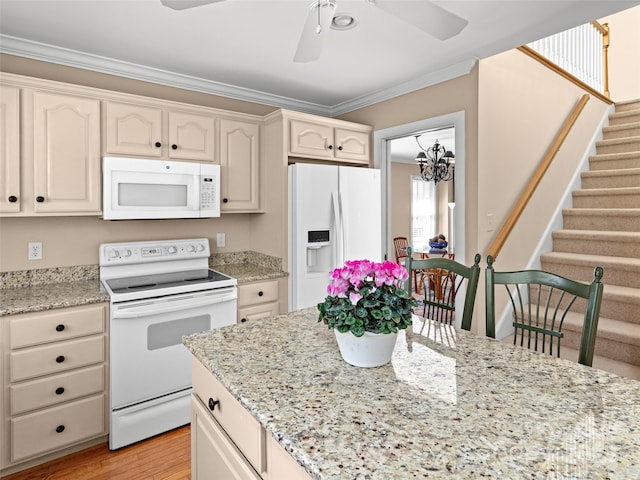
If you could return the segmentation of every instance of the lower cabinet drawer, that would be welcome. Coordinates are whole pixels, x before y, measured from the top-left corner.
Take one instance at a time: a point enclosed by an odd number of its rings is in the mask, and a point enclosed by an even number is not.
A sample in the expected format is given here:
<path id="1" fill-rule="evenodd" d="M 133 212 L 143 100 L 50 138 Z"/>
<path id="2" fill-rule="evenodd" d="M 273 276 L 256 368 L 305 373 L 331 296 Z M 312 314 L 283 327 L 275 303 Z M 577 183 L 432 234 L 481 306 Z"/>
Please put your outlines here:
<path id="1" fill-rule="evenodd" d="M 51 408 L 35 413 L 12 418 L 10 422 L 11 434 L 11 461 L 15 462 L 94 437 L 100 436 L 105 433 L 105 394 L 69 403 L 62 406 Z"/>
<path id="2" fill-rule="evenodd" d="M 105 391 L 105 374 L 103 364 L 43 378 L 9 386 L 9 396 L 10 414 L 14 415 L 72 400 Z"/>
<path id="3" fill-rule="evenodd" d="M 238 323 L 243 323 L 258 320 L 279 314 L 279 305 L 278 301 L 273 303 L 269 303 L 238 309 Z"/>
<path id="4" fill-rule="evenodd" d="M 241 285 L 238 288 L 238 299 L 237 301 L 238 307 L 243 307 L 260 303 L 274 302 L 278 301 L 278 283 L 277 279 L 272 281 L 269 281 L 253 283 Z"/>
<path id="5" fill-rule="evenodd" d="M 54 343 L 44 346 L 27 348 L 22 350 L 10 352 L 10 380 L 13 382 L 38 376 L 66 371 L 72 369 L 102 362 L 105 358 L 105 340 L 103 335 L 80 339 Z"/>
<path id="6" fill-rule="evenodd" d="M 259 471 L 261 467 L 262 430 L 258 421 L 245 409 L 239 403 L 217 379 L 199 361 L 193 358 L 192 380 L 194 391 L 203 404 L 209 407 L 210 414 L 218 421 L 227 434 L 243 453 L 255 469 Z"/>
<path id="7" fill-rule="evenodd" d="M 297 463 L 271 435 L 266 435 L 266 450 L 267 466 L 266 471 L 261 473 L 263 480 L 278 480 L 282 479 L 293 480 L 311 480 L 309 474 L 304 470 L 302 466 Z"/>

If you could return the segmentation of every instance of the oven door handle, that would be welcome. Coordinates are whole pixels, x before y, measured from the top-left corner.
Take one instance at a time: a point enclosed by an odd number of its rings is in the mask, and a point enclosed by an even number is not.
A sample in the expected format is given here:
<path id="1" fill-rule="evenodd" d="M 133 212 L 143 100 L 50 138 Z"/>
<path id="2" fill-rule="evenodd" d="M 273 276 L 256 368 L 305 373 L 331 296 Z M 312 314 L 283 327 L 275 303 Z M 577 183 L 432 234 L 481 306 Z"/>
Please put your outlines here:
<path id="1" fill-rule="evenodd" d="M 117 319 L 123 319 L 140 318 L 152 315 L 167 313 L 216 304 L 234 300 L 238 297 L 235 290 L 232 292 L 212 295 L 201 298 L 195 298 L 191 296 L 183 299 L 159 303 L 152 303 L 138 306 L 128 307 L 129 308 L 120 306 L 112 309 L 112 318 Z"/>

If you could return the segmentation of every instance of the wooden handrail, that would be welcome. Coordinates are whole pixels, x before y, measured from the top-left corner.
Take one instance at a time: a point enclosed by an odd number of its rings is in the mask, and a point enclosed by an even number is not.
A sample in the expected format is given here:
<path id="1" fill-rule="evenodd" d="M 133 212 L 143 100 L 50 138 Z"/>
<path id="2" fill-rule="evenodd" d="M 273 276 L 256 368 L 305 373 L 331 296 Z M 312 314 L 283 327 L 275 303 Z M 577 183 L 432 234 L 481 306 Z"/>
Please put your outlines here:
<path id="1" fill-rule="evenodd" d="M 567 136 L 590 97 L 588 94 L 584 94 L 574 108 L 546 153 L 544 157 L 515 206 L 491 245 L 486 253 L 496 259 L 505 242 L 525 208 L 533 194 Z"/>

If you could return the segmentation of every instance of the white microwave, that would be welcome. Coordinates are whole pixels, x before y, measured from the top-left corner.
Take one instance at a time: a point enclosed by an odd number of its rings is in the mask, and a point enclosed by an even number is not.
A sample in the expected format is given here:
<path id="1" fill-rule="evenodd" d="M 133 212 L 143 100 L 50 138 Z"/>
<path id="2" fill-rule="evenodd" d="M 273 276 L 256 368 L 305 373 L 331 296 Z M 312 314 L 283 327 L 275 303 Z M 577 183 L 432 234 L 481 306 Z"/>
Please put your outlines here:
<path id="1" fill-rule="evenodd" d="M 102 162 L 103 172 L 103 218 L 109 220 L 126 219 L 208 218 L 220 216 L 220 166 L 213 164 L 115 157 L 104 157 Z"/>

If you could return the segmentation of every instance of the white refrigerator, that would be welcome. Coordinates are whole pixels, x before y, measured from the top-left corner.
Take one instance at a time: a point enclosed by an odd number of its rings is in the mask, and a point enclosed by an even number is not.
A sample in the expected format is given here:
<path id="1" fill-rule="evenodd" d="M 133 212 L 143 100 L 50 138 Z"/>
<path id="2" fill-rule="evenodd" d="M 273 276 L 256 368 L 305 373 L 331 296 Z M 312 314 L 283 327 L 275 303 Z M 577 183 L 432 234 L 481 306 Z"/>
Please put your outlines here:
<path id="1" fill-rule="evenodd" d="M 288 166 L 289 201 L 289 311 L 315 306 L 326 297 L 331 271 L 348 260 L 367 259 L 373 261 L 382 261 L 381 182 L 380 170 L 375 169 L 317 164 L 298 163 Z"/>

